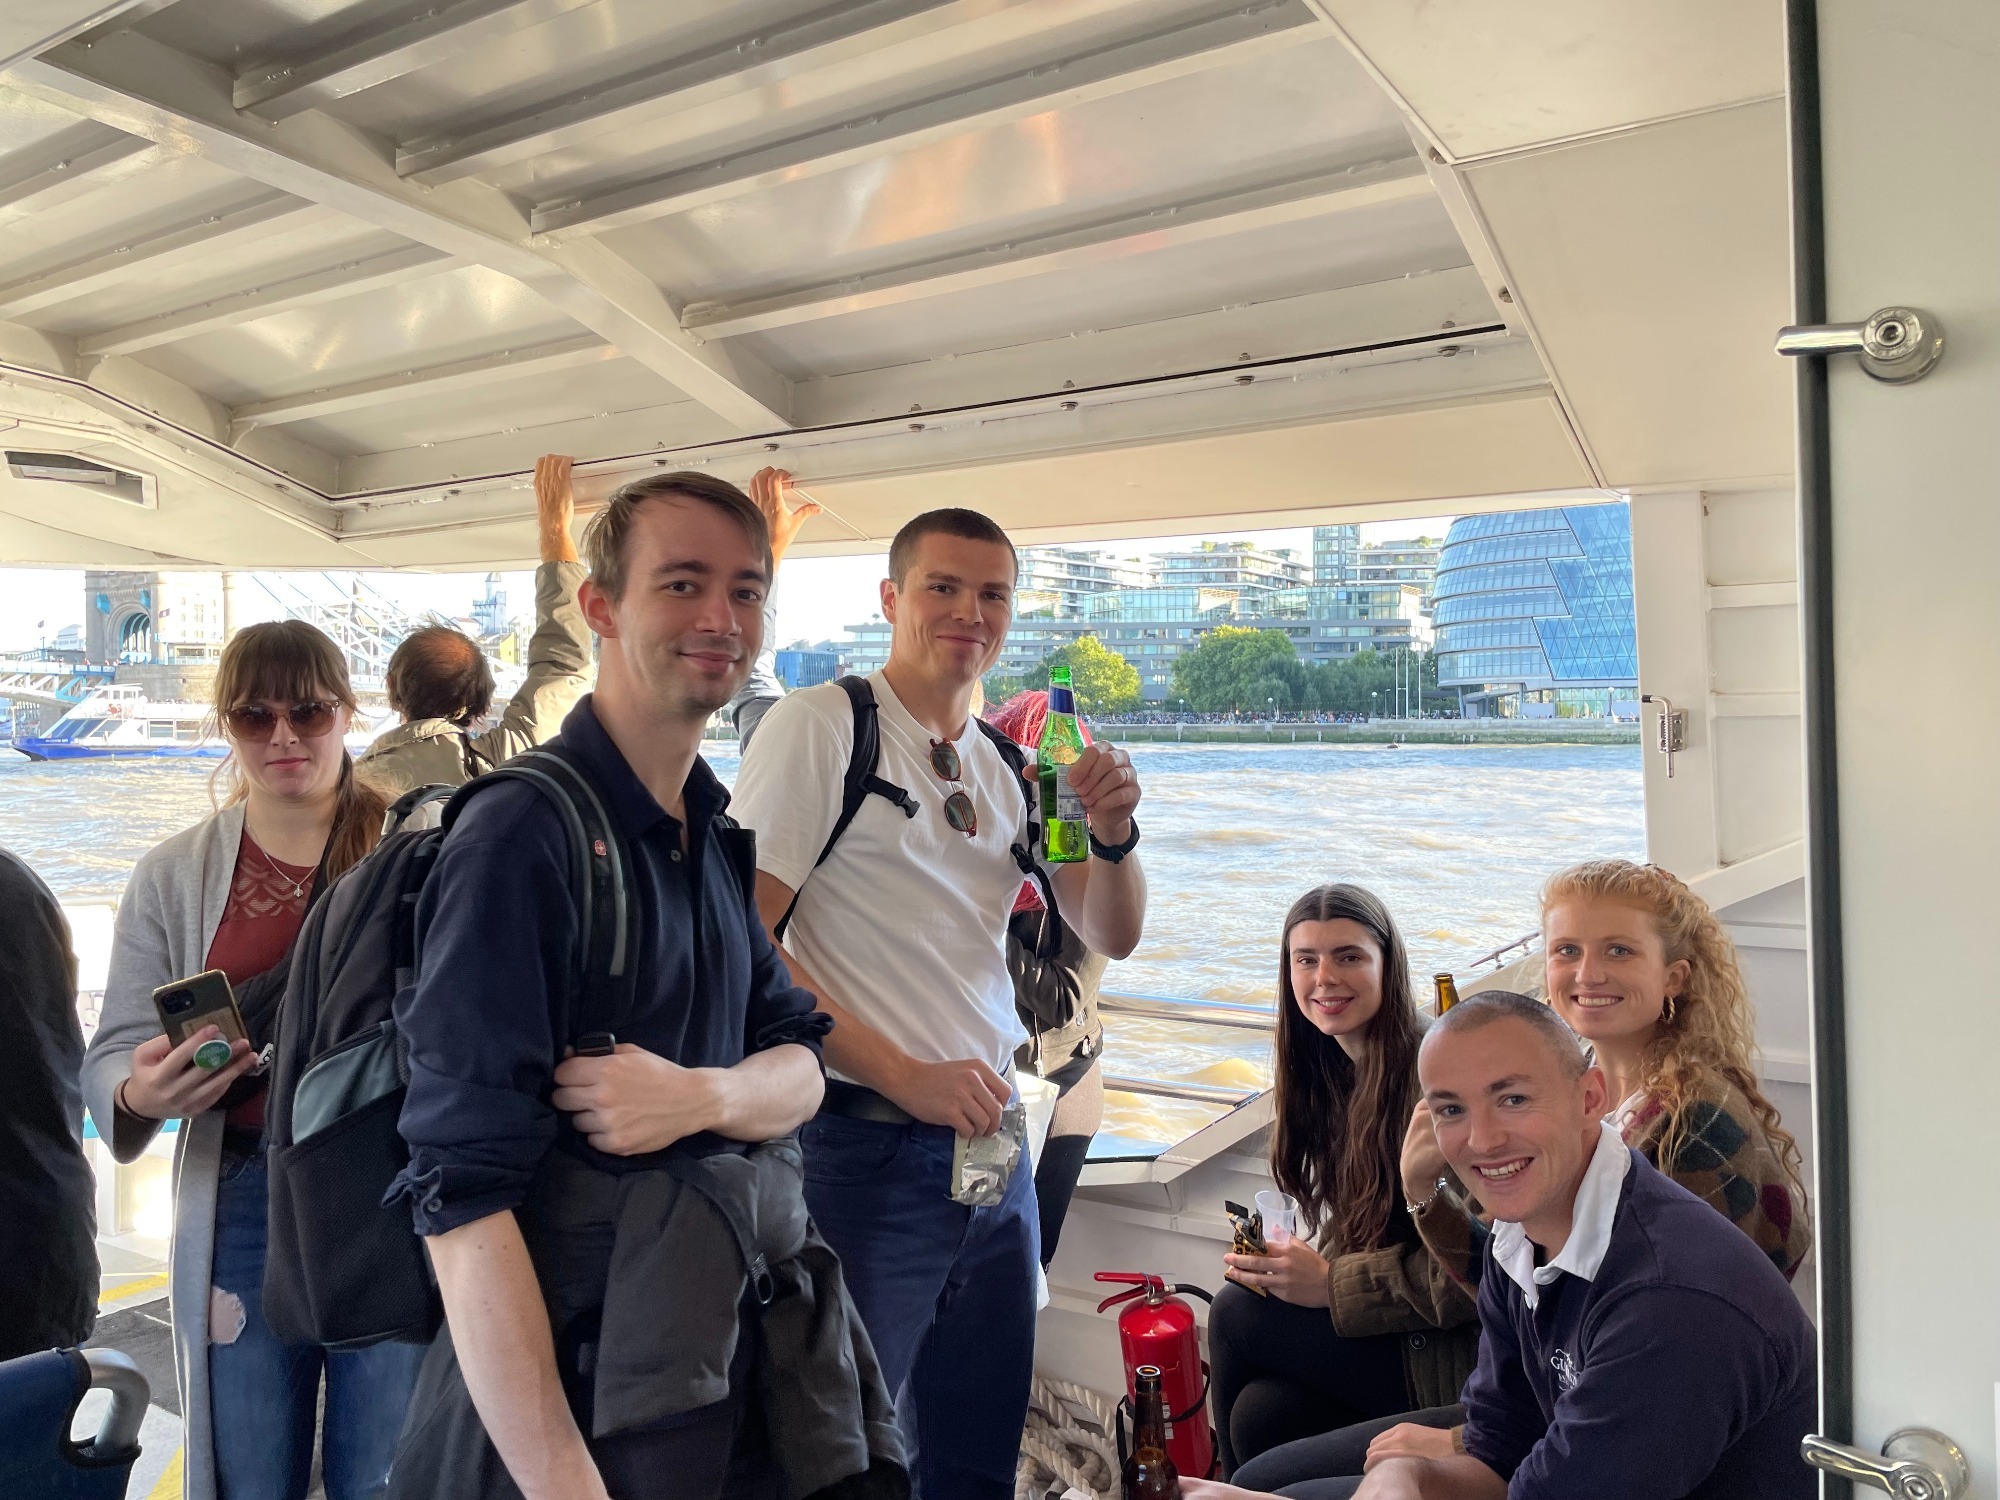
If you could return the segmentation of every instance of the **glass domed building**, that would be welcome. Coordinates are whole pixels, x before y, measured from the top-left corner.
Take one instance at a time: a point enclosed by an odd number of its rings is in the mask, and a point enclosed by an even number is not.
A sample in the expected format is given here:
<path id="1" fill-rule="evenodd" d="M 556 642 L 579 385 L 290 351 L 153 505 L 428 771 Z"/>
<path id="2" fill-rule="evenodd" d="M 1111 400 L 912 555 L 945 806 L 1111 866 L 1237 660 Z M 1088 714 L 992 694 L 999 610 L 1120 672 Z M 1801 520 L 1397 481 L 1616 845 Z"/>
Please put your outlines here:
<path id="1" fill-rule="evenodd" d="M 1463 517 L 1451 526 L 1439 560 L 1433 600 L 1439 687 L 1457 688 L 1466 714 L 1541 717 L 1637 713 L 1637 659 L 1629 510 L 1620 503 L 1555 508 Z"/>

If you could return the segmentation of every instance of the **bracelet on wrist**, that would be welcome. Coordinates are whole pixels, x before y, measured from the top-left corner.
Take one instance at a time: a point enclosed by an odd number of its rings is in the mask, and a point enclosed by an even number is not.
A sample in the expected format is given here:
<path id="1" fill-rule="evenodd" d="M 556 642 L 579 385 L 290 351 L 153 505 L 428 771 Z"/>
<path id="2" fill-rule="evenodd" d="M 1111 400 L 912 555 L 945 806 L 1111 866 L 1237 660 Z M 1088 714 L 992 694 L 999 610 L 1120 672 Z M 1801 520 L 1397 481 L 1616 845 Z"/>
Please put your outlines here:
<path id="1" fill-rule="evenodd" d="M 1441 1174 L 1434 1183 L 1430 1195 L 1420 1202 L 1413 1201 L 1406 1199 L 1406 1209 L 1412 1219 L 1419 1217 L 1434 1206 L 1447 1187 L 1449 1180 L 1447 1176 Z"/>

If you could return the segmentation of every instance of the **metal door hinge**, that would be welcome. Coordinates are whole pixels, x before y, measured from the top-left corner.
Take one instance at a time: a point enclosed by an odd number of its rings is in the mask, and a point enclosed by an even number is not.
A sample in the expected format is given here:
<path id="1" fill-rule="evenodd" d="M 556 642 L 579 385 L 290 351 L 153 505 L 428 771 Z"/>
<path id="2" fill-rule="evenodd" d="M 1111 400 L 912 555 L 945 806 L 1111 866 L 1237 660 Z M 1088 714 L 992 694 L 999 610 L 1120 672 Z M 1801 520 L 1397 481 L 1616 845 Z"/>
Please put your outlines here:
<path id="1" fill-rule="evenodd" d="M 1932 314 L 1904 306 L 1880 309 L 1863 322 L 1783 327 L 1777 335 L 1775 350 L 1781 355 L 1796 356 L 1857 352 L 1863 370 L 1876 379 L 1891 383 L 1907 383 L 1921 378 L 1934 368 L 1943 354 L 1944 336 L 1941 324 Z"/>
<path id="2" fill-rule="evenodd" d="M 1671 699 L 1661 695 L 1644 694 L 1641 699 L 1642 703 L 1660 705 L 1656 732 L 1656 749 L 1667 757 L 1667 776 L 1671 780 L 1675 773 L 1675 756 L 1686 748 L 1687 712 L 1674 707 Z"/>
<path id="3" fill-rule="evenodd" d="M 1971 1478 L 1968 1461 L 1960 1448 L 1946 1435 L 1927 1428 L 1913 1427 L 1897 1431 L 1884 1443 L 1881 1457 L 1817 1435 L 1809 1435 L 1801 1442 L 1801 1455 L 1810 1466 L 1884 1492 L 1903 1500 L 1962 1500 L 1970 1494 Z"/>

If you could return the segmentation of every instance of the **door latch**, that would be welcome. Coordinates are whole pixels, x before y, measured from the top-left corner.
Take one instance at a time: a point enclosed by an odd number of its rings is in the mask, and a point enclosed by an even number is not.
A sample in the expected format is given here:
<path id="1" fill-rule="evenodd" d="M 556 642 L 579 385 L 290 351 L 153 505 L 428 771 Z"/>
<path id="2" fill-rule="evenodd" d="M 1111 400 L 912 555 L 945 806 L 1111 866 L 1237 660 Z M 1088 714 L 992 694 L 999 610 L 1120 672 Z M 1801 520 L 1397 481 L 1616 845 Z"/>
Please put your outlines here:
<path id="1" fill-rule="evenodd" d="M 1960 1448 L 1946 1435 L 1927 1428 L 1911 1427 L 1894 1432 L 1884 1444 L 1881 1457 L 1817 1435 L 1808 1435 L 1801 1443 L 1802 1456 L 1810 1466 L 1887 1493 L 1899 1500 L 1962 1500 L 1970 1494 L 1971 1476 L 1968 1461 Z"/>
<path id="2" fill-rule="evenodd" d="M 1661 695 L 1644 694 L 1641 698 L 1642 703 L 1660 705 L 1656 729 L 1656 749 L 1666 756 L 1667 778 L 1672 779 L 1675 773 L 1675 756 L 1686 748 L 1687 712 L 1674 707 L 1672 700 Z"/>
<path id="3" fill-rule="evenodd" d="M 1901 306 L 1880 309 L 1863 322 L 1782 327 L 1774 345 L 1780 355 L 1799 356 L 1857 352 L 1863 370 L 1875 379 L 1891 383 L 1906 383 L 1922 378 L 1940 361 L 1945 338 L 1940 322 L 1929 313 Z"/>

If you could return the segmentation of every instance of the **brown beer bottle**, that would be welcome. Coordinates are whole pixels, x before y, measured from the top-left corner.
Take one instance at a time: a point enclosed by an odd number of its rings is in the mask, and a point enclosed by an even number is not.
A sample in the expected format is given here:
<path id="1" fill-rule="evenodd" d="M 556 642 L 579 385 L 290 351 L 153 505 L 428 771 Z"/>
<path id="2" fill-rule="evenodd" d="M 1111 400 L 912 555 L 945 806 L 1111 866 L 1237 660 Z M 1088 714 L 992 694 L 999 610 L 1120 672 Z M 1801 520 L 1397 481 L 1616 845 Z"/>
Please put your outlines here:
<path id="1" fill-rule="evenodd" d="M 1435 1014 L 1441 1016 L 1458 1003 L 1460 998 L 1456 989 L 1454 978 L 1450 973 L 1434 975 L 1436 991 Z"/>
<path id="2" fill-rule="evenodd" d="M 1158 1366 L 1139 1366 L 1135 1373 L 1134 1426 L 1132 1448 L 1124 1464 L 1122 1476 L 1122 1500 L 1179 1500 L 1181 1493 L 1178 1473 L 1167 1451 L 1167 1422 L 1161 1386 L 1162 1373 Z"/>

